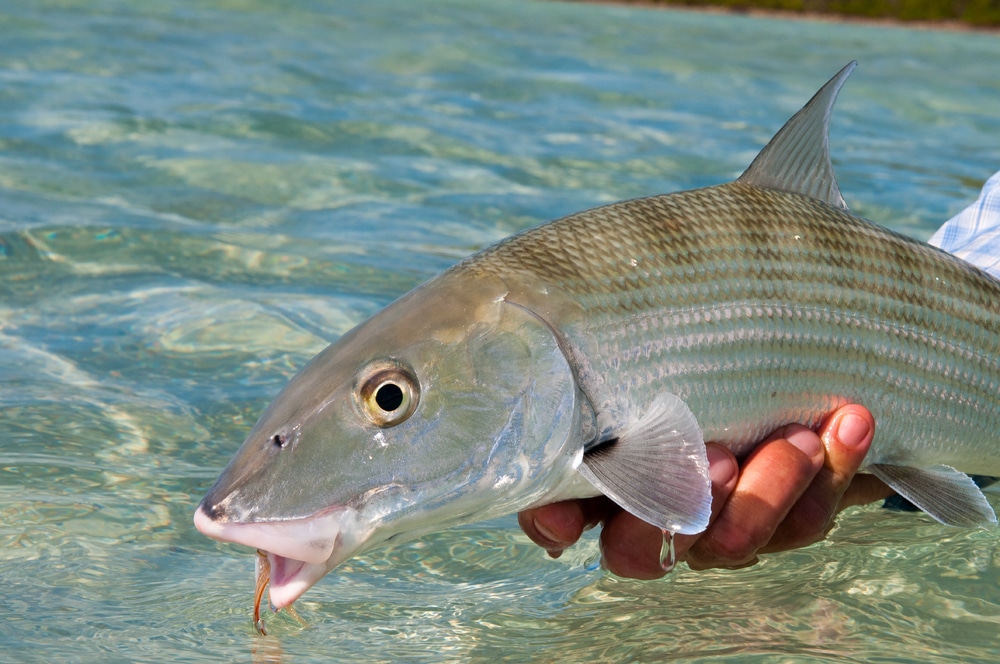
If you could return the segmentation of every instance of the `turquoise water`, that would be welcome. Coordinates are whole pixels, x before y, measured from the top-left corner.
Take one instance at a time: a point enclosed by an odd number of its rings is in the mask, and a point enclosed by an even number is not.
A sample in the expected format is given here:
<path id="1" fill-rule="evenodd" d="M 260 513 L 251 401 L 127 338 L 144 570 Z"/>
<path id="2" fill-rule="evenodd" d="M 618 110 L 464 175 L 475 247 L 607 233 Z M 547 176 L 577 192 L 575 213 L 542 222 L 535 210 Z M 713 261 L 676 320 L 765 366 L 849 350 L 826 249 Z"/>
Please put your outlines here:
<path id="1" fill-rule="evenodd" d="M 512 518 L 461 528 L 347 562 L 296 603 L 307 628 L 283 614 L 268 617 L 271 637 L 257 637 L 252 628 L 253 556 L 249 550 L 206 540 L 190 524 L 194 507 L 271 397 L 314 352 L 401 293 L 475 250 L 519 229 L 598 203 L 726 181 L 739 174 L 774 130 L 850 58 L 862 61 L 839 101 L 832 133 L 834 160 L 846 199 L 857 212 L 922 238 L 974 197 L 982 181 L 1000 166 L 1000 36 L 788 21 L 556 2 L 354 2 L 7 0 L 0 11 L 0 507 L 0 661 L 649 661 L 674 658 L 744 661 L 994 661 L 1000 638 L 1000 553 L 997 533 L 948 530 L 925 517 L 867 508 L 844 514 L 828 541 L 736 572 L 676 572 L 658 583 L 626 581 L 601 573 L 594 536 L 554 562 L 526 540 Z"/>

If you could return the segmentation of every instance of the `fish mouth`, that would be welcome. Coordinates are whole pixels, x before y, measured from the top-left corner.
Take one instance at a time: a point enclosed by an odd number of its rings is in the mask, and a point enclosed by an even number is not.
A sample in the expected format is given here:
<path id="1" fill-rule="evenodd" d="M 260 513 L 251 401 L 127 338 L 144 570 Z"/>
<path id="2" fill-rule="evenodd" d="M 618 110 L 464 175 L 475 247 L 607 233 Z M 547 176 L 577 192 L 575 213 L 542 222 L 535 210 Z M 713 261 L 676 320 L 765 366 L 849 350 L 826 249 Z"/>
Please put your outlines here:
<path id="1" fill-rule="evenodd" d="M 319 563 L 310 563 L 289 558 L 265 551 L 270 567 L 270 580 L 268 586 L 269 603 L 276 610 L 289 606 L 325 575 L 334 565 L 329 567 L 325 564 Z"/>
<path id="2" fill-rule="evenodd" d="M 261 551 L 267 555 L 270 567 L 269 601 L 276 610 L 290 605 L 331 570 L 356 552 L 367 537 L 361 535 L 358 526 L 358 514 L 356 510 L 345 507 L 334 508 L 308 517 L 282 520 L 238 523 L 213 519 L 203 504 L 194 513 L 194 525 L 202 534 L 217 540 L 245 545 Z"/>

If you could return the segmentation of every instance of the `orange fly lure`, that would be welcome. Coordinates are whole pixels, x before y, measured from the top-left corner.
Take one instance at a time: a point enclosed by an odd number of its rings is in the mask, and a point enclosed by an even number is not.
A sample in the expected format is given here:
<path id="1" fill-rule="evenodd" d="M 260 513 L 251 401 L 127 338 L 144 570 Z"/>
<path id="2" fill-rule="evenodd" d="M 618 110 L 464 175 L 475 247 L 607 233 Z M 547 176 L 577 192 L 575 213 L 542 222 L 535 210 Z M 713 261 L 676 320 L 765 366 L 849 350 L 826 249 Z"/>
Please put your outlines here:
<path id="1" fill-rule="evenodd" d="M 253 616 L 254 627 L 259 634 L 266 636 L 265 626 L 260 616 L 260 606 L 264 591 L 270 579 L 270 565 L 266 553 L 258 549 L 257 552 L 256 579 L 256 583 Z"/>

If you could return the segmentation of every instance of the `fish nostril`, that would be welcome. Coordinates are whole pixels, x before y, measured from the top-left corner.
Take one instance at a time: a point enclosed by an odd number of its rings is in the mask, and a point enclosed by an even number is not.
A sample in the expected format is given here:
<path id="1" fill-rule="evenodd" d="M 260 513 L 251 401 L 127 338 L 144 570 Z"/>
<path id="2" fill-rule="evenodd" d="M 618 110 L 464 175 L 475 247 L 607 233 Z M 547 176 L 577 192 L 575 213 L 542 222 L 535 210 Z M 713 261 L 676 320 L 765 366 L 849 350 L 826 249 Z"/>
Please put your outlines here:
<path id="1" fill-rule="evenodd" d="M 271 441 L 273 445 L 279 448 L 284 448 L 288 445 L 288 440 L 287 436 L 281 433 L 277 433 L 272 436 Z"/>

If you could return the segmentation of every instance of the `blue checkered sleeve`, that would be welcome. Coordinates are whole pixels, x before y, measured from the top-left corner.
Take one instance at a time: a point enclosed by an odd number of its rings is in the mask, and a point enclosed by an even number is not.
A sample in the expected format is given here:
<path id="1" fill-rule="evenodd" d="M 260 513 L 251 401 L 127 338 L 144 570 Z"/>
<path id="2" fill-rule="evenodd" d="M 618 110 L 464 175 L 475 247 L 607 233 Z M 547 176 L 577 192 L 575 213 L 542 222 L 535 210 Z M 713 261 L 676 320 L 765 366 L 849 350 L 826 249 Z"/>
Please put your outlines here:
<path id="1" fill-rule="evenodd" d="M 963 259 L 1000 278 L 1000 171 L 985 182 L 978 199 L 971 205 L 948 221 L 930 238 L 929 243 L 939 247 Z"/>

